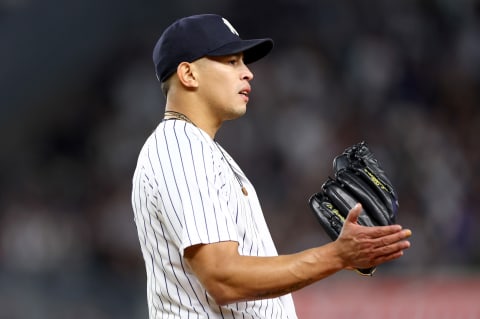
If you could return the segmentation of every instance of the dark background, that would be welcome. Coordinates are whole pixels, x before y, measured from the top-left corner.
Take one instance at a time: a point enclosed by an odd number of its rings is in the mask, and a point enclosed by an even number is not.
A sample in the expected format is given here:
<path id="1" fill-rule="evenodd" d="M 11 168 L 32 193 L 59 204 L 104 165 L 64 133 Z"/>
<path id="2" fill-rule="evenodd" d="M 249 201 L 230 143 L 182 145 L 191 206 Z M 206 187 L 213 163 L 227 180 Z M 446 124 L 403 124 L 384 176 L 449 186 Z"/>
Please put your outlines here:
<path id="1" fill-rule="evenodd" d="M 480 5 L 478 1 L 309 0 L 245 1 L 230 0 L 186 1 L 0 0 L 0 318 L 147 318 L 145 274 L 130 203 L 131 178 L 142 143 L 163 116 L 164 99 L 155 78 L 150 52 L 163 29 L 179 17 L 200 13 L 220 13 L 233 24 L 242 37 L 272 37 L 276 47 L 268 57 L 250 66 L 255 75 L 249 110 L 244 118 L 225 124 L 217 137 L 255 184 L 279 253 L 289 253 L 329 242 L 307 206 L 307 200 L 330 174 L 332 158 L 349 145 L 365 139 L 389 174 L 400 195 L 399 223 L 413 230 L 412 247 L 401 260 L 380 267 L 379 276 L 393 277 L 434 275 L 450 277 L 480 275 L 479 223 L 480 123 Z"/>

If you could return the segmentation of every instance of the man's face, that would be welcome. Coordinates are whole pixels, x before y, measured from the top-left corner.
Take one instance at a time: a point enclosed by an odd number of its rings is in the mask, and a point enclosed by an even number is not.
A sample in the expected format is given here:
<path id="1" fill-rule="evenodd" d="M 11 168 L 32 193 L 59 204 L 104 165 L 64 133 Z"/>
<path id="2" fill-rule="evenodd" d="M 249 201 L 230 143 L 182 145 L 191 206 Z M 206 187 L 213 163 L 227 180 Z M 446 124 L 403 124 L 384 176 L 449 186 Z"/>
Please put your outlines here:
<path id="1" fill-rule="evenodd" d="M 215 57 L 208 57 L 200 59 L 194 62 L 197 66 L 197 75 L 199 83 L 198 92 L 203 100 L 209 108 L 211 115 L 217 117 L 218 120 L 222 121 L 234 119 L 243 115 L 246 111 L 246 106 L 248 102 L 251 89 L 249 82 L 253 77 L 252 73 L 243 61 L 243 54 L 238 54 L 229 56 Z"/>

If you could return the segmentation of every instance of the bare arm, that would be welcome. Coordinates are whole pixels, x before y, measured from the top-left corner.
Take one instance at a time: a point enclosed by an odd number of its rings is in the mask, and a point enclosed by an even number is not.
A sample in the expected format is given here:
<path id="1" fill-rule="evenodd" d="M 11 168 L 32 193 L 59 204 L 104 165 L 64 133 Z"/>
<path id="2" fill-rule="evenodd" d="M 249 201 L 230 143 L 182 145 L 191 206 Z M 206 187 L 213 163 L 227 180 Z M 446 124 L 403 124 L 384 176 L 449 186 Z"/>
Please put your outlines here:
<path id="1" fill-rule="evenodd" d="M 364 227 L 355 223 L 362 207 L 357 206 L 350 212 L 339 238 L 335 241 L 319 247 L 313 248 L 294 254 L 271 257 L 265 257 L 243 256 L 238 253 L 238 242 L 221 242 L 213 244 L 191 246 L 184 251 L 187 262 L 206 289 L 219 305 L 245 300 L 250 300 L 277 297 L 302 288 L 331 275 L 343 269 L 368 268 L 398 258 L 403 254 L 403 250 L 409 247 L 410 243 L 406 240 L 412 233 L 408 230 L 403 230 L 399 225 L 380 227 Z"/>

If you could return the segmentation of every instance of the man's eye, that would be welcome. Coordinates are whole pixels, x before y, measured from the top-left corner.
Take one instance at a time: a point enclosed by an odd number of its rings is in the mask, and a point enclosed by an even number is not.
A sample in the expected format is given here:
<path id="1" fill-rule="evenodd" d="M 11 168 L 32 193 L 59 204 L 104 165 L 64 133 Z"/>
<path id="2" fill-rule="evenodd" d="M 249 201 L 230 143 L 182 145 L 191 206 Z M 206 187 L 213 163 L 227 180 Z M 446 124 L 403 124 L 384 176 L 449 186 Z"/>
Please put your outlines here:
<path id="1" fill-rule="evenodd" d="M 233 65 L 237 64 L 238 60 L 239 59 L 229 59 L 228 62 L 229 64 Z"/>

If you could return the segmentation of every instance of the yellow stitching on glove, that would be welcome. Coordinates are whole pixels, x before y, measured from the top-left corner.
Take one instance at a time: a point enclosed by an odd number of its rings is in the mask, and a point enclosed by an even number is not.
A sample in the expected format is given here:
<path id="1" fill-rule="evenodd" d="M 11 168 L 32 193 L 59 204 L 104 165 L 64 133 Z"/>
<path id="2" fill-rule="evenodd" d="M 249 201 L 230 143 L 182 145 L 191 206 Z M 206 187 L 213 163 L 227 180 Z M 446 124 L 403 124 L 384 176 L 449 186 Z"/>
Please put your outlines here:
<path id="1" fill-rule="evenodd" d="M 367 169 L 369 168 L 365 168 L 364 170 L 370 178 L 375 185 L 376 185 L 385 191 L 389 192 L 388 188 L 371 172 Z"/>

